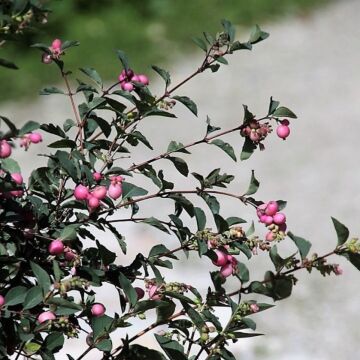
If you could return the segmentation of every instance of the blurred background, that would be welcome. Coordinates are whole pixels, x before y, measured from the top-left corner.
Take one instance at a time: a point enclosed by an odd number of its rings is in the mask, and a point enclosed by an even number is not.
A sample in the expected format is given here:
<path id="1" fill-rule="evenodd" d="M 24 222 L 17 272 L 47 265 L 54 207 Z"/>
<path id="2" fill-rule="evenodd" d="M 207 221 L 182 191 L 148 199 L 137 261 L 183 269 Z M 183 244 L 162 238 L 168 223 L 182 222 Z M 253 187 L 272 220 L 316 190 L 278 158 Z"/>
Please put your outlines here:
<path id="1" fill-rule="evenodd" d="M 238 38 L 247 39 L 250 26 L 257 22 L 271 37 L 256 46 L 252 52 L 239 52 L 229 58 L 230 65 L 222 67 L 217 74 L 204 73 L 182 88 L 177 95 L 187 95 L 197 103 L 199 110 L 198 120 L 180 106 L 174 107 L 179 119 L 151 118 L 141 124 L 141 128 L 159 154 L 165 150 L 170 140 L 187 143 L 203 135 L 206 115 L 224 129 L 232 127 L 242 119 L 242 104 L 247 104 L 252 112 L 260 116 L 266 112 L 270 96 L 292 109 L 299 117 L 291 122 L 291 135 L 285 142 L 273 136 L 266 139 L 266 152 L 256 152 L 249 161 L 235 164 L 218 149 L 199 148 L 188 158 L 190 170 L 205 174 L 217 166 L 237 177 L 230 190 L 241 192 L 246 189 L 252 168 L 261 183 L 257 198 L 267 201 L 275 199 L 289 200 L 286 210 L 290 231 L 313 242 L 312 252 L 322 254 L 334 248 L 337 239 L 329 216 L 334 216 L 350 228 L 351 236 L 359 236 L 360 164 L 357 147 L 360 130 L 360 66 L 360 29 L 357 24 L 360 7 L 359 0 L 318 1 L 296 0 L 267 0 L 235 1 L 196 0 L 185 2 L 160 0 L 138 1 L 102 1 L 100 9 L 97 1 L 52 1 L 48 4 L 54 11 L 40 31 L 28 37 L 28 42 L 49 43 L 54 37 L 79 40 L 82 46 L 69 50 L 65 62 L 74 70 L 80 66 L 93 66 L 110 82 L 115 81 L 121 67 L 114 53 L 115 48 L 126 51 L 135 70 L 151 74 L 150 64 L 157 64 L 170 70 L 174 84 L 188 76 L 202 62 L 202 54 L 191 41 L 191 37 L 199 35 L 203 30 L 217 32 L 220 18 L 227 18 L 238 26 Z M 258 326 L 257 330 L 267 336 L 239 341 L 232 349 L 239 360 L 327 360 L 334 359 L 349 360 L 357 357 L 360 334 L 357 327 L 360 321 L 359 304 L 360 284 L 358 271 L 343 259 L 335 257 L 329 261 L 339 263 L 344 270 L 344 276 L 323 278 L 319 273 L 297 272 L 299 282 L 290 298 L 277 303 L 275 308 L 254 316 Z M 13 45 L 1 49 L 1 53 L 14 60 L 20 68 L 16 74 L 0 67 L 1 99 L 0 113 L 19 123 L 32 119 L 41 122 L 60 123 L 72 115 L 68 99 L 58 95 L 38 97 L 38 91 L 45 86 L 54 85 L 61 87 L 55 67 L 41 64 L 39 51 Z M 141 249 L 145 251 L 160 241 L 170 248 L 177 242 L 151 228 L 130 224 L 122 224 L 119 229 L 129 243 L 129 257 L 119 254 L 118 263 L 125 264 Z M 166 280 L 190 281 L 205 291 L 209 282 L 209 270 L 215 270 L 209 262 L 199 261 L 195 255 L 190 262 L 180 261 Z M 45 160 L 39 157 L 35 164 L 28 158 L 46 151 L 45 142 L 40 146 L 31 148 L 27 154 L 18 148 L 14 154 L 22 162 L 24 175 L 28 175 L 34 166 L 41 166 Z M 236 215 L 251 221 L 254 217 L 253 211 L 234 202 L 221 199 L 224 216 Z M 172 203 L 154 201 L 142 205 L 143 214 L 163 218 L 172 208 Z M 156 164 L 183 188 L 192 188 L 192 180 L 181 177 L 165 160 Z M 261 279 L 270 260 L 260 255 L 248 265 L 255 279 Z M 109 315 L 118 310 L 117 296 L 108 289 L 99 292 L 99 300 L 106 304 Z M 150 156 L 149 150 L 137 148 L 131 161 L 137 162 Z M 242 140 L 236 133 L 224 139 L 234 145 L 239 156 Z M 150 87 L 154 93 L 161 91 L 163 85 L 154 75 Z M 83 351 L 72 341 L 67 351 L 75 357 Z M 98 236 L 111 249 L 118 250 L 115 240 Z M 282 256 L 294 252 L 292 244 L 279 248 Z M 98 359 L 99 355 L 94 350 L 85 359 Z M 113 336 L 114 343 L 119 344 L 123 332 Z M 150 336 L 140 341 L 155 347 Z M 148 186 L 143 179 L 134 179 L 139 186 Z M 265 234 L 264 228 L 257 224 L 257 234 Z M 136 329 L 145 328 L 145 323 L 137 322 Z"/>

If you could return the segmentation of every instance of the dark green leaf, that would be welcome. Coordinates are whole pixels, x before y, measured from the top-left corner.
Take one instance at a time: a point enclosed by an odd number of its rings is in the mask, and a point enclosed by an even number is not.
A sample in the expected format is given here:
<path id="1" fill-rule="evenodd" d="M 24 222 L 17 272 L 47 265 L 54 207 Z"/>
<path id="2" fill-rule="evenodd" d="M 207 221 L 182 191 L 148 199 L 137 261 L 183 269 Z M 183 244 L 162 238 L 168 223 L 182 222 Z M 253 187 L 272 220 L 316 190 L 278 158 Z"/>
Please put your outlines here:
<path id="1" fill-rule="evenodd" d="M 212 141 L 211 144 L 215 145 L 220 148 L 227 154 L 236 162 L 237 160 L 234 151 L 233 147 L 228 143 L 227 143 L 220 139 L 216 139 Z"/>
<path id="2" fill-rule="evenodd" d="M 332 220 L 337 234 L 338 240 L 338 246 L 342 245 L 348 240 L 349 234 L 349 230 L 346 226 L 341 223 L 336 219 L 332 217 L 331 218 Z"/>
<path id="3" fill-rule="evenodd" d="M 127 69 L 128 71 L 129 67 L 128 59 L 124 51 L 120 50 L 117 50 L 117 55 L 123 66 L 126 71 Z"/>
<path id="4" fill-rule="evenodd" d="M 275 110 L 276 110 L 280 103 L 281 102 L 279 102 L 275 100 L 274 101 L 272 97 L 270 97 L 270 102 L 269 106 L 268 115 L 269 115 L 273 114 Z"/>
<path id="5" fill-rule="evenodd" d="M 251 195 L 256 193 L 258 189 L 260 184 L 258 180 L 256 179 L 254 174 L 254 170 L 252 170 L 252 173 L 250 183 L 248 189 L 244 195 Z"/>
<path id="6" fill-rule="evenodd" d="M 305 259 L 310 250 L 311 246 L 311 243 L 308 241 L 300 237 L 294 235 L 293 233 L 289 231 L 287 234 L 294 242 L 297 247 L 298 248 L 302 259 Z"/>
<path id="7" fill-rule="evenodd" d="M 155 337 L 159 344 L 166 354 L 171 360 L 188 360 L 187 356 L 184 353 L 184 349 L 182 345 L 181 345 L 176 341 L 170 339 L 166 337 L 155 334 Z"/>
<path id="8" fill-rule="evenodd" d="M 252 30 L 250 36 L 249 41 L 251 44 L 255 44 L 269 37 L 269 33 L 262 31 L 258 25 L 255 25 Z"/>
<path id="9" fill-rule="evenodd" d="M 189 154 L 191 153 L 187 150 L 183 148 L 186 146 L 179 142 L 178 144 L 176 141 L 171 141 L 168 146 L 167 151 L 167 153 L 178 152 L 180 152 Z"/>
<path id="10" fill-rule="evenodd" d="M 137 294 L 135 290 L 132 286 L 130 281 L 128 279 L 123 273 L 119 273 L 119 280 L 121 287 L 123 290 L 126 296 L 132 307 L 137 303 Z"/>
<path id="11" fill-rule="evenodd" d="M 197 207 L 194 207 L 194 211 L 196 219 L 198 230 L 199 231 L 204 230 L 204 229 L 206 225 L 206 216 L 204 212 L 201 208 Z"/>
<path id="12" fill-rule="evenodd" d="M 142 196 L 147 194 L 148 192 L 148 191 L 133 184 L 127 182 L 123 182 L 122 185 L 122 189 L 123 191 L 122 195 L 123 199 L 131 198 L 135 196 Z"/>
<path id="13" fill-rule="evenodd" d="M 278 117 L 282 117 L 297 118 L 297 116 L 289 109 L 285 107 L 278 107 L 272 114 L 273 116 Z"/>
<path id="14" fill-rule="evenodd" d="M 100 76 L 94 68 L 87 67 L 85 68 L 80 68 L 80 72 L 81 71 L 99 85 L 102 86 L 102 80 Z"/>
<path id="15" fill-rule="evenodd" d="M 57 352 L 63 347 L 64 343 L 64 336 L 62 333 L 58 332 L 53 332 L 47 336 L 44 341 L 43 346 L 44 348 L 52 353 L 56 353 Z"/>
<path id="16" fill-rule="evenodd" d="M 142 221 L 143 222 L 150 225 L 155 227 L 164 232 L 169 233 L 168 229 L 157 219 L 153 217 L 149 217 L 151 218 L 147 218 Z"/>
<path id="17" fill-rule="evenodd" d="M 33 272 L 38 281 L 38 285 L 41 286 L 45 295 L 49 290 L 51 285 L 51 281 L 49 275 L 42 267 L 35 263 L 31 261 L 30 260 L 30 265 Z"/>
<path id="18" fill-rule="evenodd" d="M 231 226 L 237 224 L 246 223 L 246 220 L 243 219 L 238 217 L 228 217 L 226 220 L 230 227 Z"/>
<path id="19" fill-rule="evenodd" d="M 18 69 L 18 67 L 12 62 L 2 58 L 0 58 L 0 66 L 1 66 L 11 69 Z"/>
<path id="20" fill-rule="evenodd" d="M 256 146 L 249 138 L 245 138 L 245 141 L 243 145 L 242 151 L 240 157 L 241 160 L 247 160 L 253 153 L 256 148 Z"/>
<path id="21" fill-rule="evenodd" d="M 48 145 L 48 147 L 53 148 L 69 148 L 73 149 L 76 148 L 76 142 L 72 140 L 68 139 L 63 139 L 54 142 Z"/>
<path id="22" fill-rule="evenodd" d="M 198 112 L 196 104 L 188 97 L 186 96 L 173 96 L 172 98 L 180 102 L 190 110 L 193 114 L 197 116 Z"/>
<path id="23" fill-rule="evenodd" d="M 64 92 L 60 89 L 57 88 L 53 86 L 52 87 L 48 87 L 44 88 L 40 91 L 40 95 L 44 95 L 57 94 L 64 94 Z"/>
<path id="24" fill-rule="evenodd" d="M 43 301 L 43 292 L 41 287 L 39 286 L 35 286 L 31 288 L 30 288 L 27 293 L 23 304 L 24 310 L 33 308 L 34 307 Z"/>
<path id="25" fill-rule="evenodd" d="M 166 301 L 166 305 L 162 305 L 156 308 L 157 318 L 157 322 L 165 322 L 174 314 L 176 307 L 175 303 L 171 300 L 167 300 L 169 301 Z"/>
<path id="26" fill-rule="evenodd" d="M 193 37 L 192 39 L 195 44 L 205 52 L 207 51 L 207 46 L 204 40 L 200 38 L 196 37 Z"/>
<path id="27" fill-rule="evenodd" d="M 6 306 L 10 306 L 17 305 L 24 302 L 28 290 L 26 287 L 22 286 L 15 286 L 17 287 L 12 287 L 7 293 L 5 296 L 5 302 Z"/>
<path id="28" fill-rule="evenodd" d="M 152 66 L 153 70 L 155 70 L 164 80 L 166 85 L 166 89 L 170 84 L 171 82 L 169 71 L 168 73 L 166 70 L 160 68 L 160 67 L 153 65 Z"/>
<path id="29" fill-rule="evenodd" d="M 32 132 L 34 130 L 39 129 L 40 125 L 38 122 L 33 121 L 29 121 L 25 123 L 19 131 L 18 136 L 21 136 L 28 133 Z"/>
<path id="30" fill-rule="evenodd" d="M 182 159 L 178 157 L 170 157 L 170 156 L 166 158 L 171 161 L 179 172 L 186 177 L 188 176 L 189 170 L 186 162 Z"/>

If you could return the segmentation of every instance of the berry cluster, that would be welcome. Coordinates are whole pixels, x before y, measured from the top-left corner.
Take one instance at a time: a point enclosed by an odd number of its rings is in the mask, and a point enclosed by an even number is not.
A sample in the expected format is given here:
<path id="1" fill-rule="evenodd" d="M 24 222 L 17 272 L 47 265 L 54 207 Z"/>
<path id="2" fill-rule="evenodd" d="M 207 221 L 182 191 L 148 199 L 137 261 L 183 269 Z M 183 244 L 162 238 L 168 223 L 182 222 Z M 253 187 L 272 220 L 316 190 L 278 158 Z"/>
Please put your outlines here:
<path id="1" fill-rule="evenodd" d="M 248 137 L 253 143 L 258 144 L 265 139 L 268 134 L 272 131 L 272 126 L 268 123 L 264 123 L 262 124 L 258 121 L 254 119 L 249 122 L 241 131 L 241 135 L 245 137 Z"/>
<path id="2" fill-rule="evenodd" d="M 88 207 L 90 211 L 94 211 L 100 206 L 101 202 L 107 195 L 114 200 L 118 199 L 122 193 L 122 185 L 123 177 L 119 176 L 111 176 L 110 179 L 110 184 L 108 188 L 103 185 L 98 185 L 91 190 L 88 187 L 81 184 L 77 185 L 74 190 L 74 197 L 78 200 L 86 200 Z M 94 180 L 99 181 L 102 179 L 102 175 L 98 172 L 94 172 L 93 175 Z"/>
<path id="3" fill-rule="evenodd" d="M 284 213 L 279 212 L 279 207 L 277 201 L 271 201 L 266 204 L 263 204 L 257 207 L 257 214 L 259 221 L 267 226 L 270 231 L 266 235 L 265 239 L 270 242 L 279 239 L 283 238 L 287 227 L 286 222 L 286 217 Z"/>
<path id="4" fill-rule="evenodd" d="M 221 267 L 220 269 L 220 273 L 223 278 L 225 278 L 235 273 L 237 269 L 237 263 L 238 263 L 235 257 L 228 253 L 227 249 L 225 248 L 214 249 L 215 255 L 216 253 L 217 259 L 212 261 L 215 266 Z"/>
<path id="5" fill-rule="evenodd" d="M 120 83 L 122 90 L 130 92 L 134 90 L 136 84 L 141 84 L 145 86 L 149 85 L 149 80 L 147 76 L 143 74 L 135 74 L 133 70 L 129 69 L 125 70 L 123 70 L 119 76 L 118 79 Z"/>
<path id="6" fill-rule="evenodd" d="M 43 139 L 41 134 L 37 132 L 34 132 L 26 134 L 21 138 L 20 142 L 20 146 L 25 148 L 26 151 L 29 147 L 31 143 L 37 144 L 38 143 L 42 142 Z"/>
<path id="7" fill-rule="evenodd" d="M 62 41 L 59 39 L 54 39 L 49 49 L 50 53 L 44 53 L 42 56 L 42 61 L 44 64 L 48 64 L 52 63 L 53 59 L 59 59 L 60 55 L 63 54 L 62 45 Z"/>

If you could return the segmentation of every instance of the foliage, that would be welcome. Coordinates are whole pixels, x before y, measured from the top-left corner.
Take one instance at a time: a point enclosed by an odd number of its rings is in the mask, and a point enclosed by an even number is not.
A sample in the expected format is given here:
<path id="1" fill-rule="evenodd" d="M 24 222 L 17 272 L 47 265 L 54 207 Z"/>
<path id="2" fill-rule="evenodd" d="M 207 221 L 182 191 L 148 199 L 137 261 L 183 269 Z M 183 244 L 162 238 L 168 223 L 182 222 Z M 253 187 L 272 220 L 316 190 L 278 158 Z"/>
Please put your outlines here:
<path id="1" fill-rule="evenodd" d="M 285 200 L 262 201 L 254 197 L 260 185 L 254 171 L 250 175 L 249 187 L 237 194 L 226 190 L 235 177 L 216 167 L 207 175 L 190 170 L 185 158 L 197 145 L 214 146 L 235 161 L 249 159 L 255 150 L 265 150 L 264 143 L 275 126 L 277 135 L 284 140 L 289 134 L 290 119 L 297 121 L 293 112 L 272 98 L 264 115 L 258 118 L 245 105 L 243 119 L 238 119 L 231 129 L 222 129 L 212 125 L 209 118 L 203 120 L 204 136 L 185 145 L 173 138 L 165 152 L 155 151 L 141 130 L 142 121 L 152 116 L 174 117 L 173 106 L 186 106 L 190 116 L 197 116 L 197 105 L 180 91 L 181 86 L 205 71 L 217 72 L 234 52 L 253 49 L 254 45 L 270 36 L 258 26 L 253 27 L 247 42 L 236 41 L 235 29 L 230 21 L 223 20 L 221 30 L 216 34 L 205 33 L 194 41 L 204 53 L 203 60 L 192 74 L 178 84 L 172 84 L 170 72 L 153 65 L 154 70 L 164 82 L 164 92 L 159 96 L 151 92 L 146 75 L 133 73 L 131 62 L 122 50 L 116 53 L 123 68 L 118 81 L 109 87 L 104 86 L 101 73 L 90 67 L 81 67 L 80 72 L 87 78 L 73 86 L 71 80 L 77 76 L 69 71 L 64 61 L 68 53 L 77 51 L 78 42 L 54 40 L 50 45 L 38 43 L 32 46 L 41 51 L 45 68 L 56 67 L 64 83 L 64 88 L 48 87 L 42 90 L 43 95 L 67 96 L 74 115 L 61 126 L 28 122 L 20 129 L 10 120 L 1 116 L 0 165 L 0 225 L 0 258 L 2 265 L 0 273 L 0 353 L 3 358 L 13 355 L 38 356 L 44 360 L 64 357 L 62 350 L 67 338 L 78 337 L 81 332 L 87 333 L 87 344 L 79 360 L 95 348 L 102 352 L 103 359 L 162 359 L 196 360 L 235 359 L 229 346 L 243 338 L 260 336 L 251 315 L 271 308 L 274 304 L 255 300 L 262 296 L 270 302 L 282 300 L 290 296 L 297 281 L 294 273 L 302 269 L 319 271 L 324 275 L 342 273 L 339 265 L 326 262 L 330 255 L 344 255 L 355 267 L 360 268 L 360 247 L 356 239 L 349 239 L 349 230 L 340 221 L 333 219 L 337 238 L 334 249 L 325 255 L 310 254 L 311 243 L 286 229 Z M 154 246 L 148 254 L 140 252 L 124 266 L 116 264 L 116 254 L 94 237 L 94 228 L 111 234 L 122 252 L 126 253 L 127 243 L 115 224 L 124 222 L 146 224 L 178 239 L 179 245 L 171 250 L 161 243 Z M 163 269 L 171 269 L 180 252 L 198 254 L 199 261 L 207 262 L 212 268 L 206 293 L 202 293 L 189 282 L 167 281 Z M 57 138 L 49 146 L 47 166 L 34 169 L 28 180 L 24 182 L 20 173 L 20 167 L 12 155 L 12 148 L 18 140 L 25 150 L 41 141 L 42 135 L 49 133 Z M 232 198 L 252 208 L 261 225 L 269 230 L 264 238 L 256 235 L 255 222 L 234 216 L 225 218 L 221 210 L 221 199 Z M 141 216 L 141 204 L 156 198 L 174 201 L 174 211 L 163 218 Z M 97 288 L 105 284 L 112 286 L 119 294 L 117 312 L 111 316 L 97 298 Z M 254 257 L 268 255 L 273 265 L 261 279 L 254 279 L 247 265 Z M 132 147 L 144 146 L 154 151 L 156 156 L 122 168 L 123 156 L 132 156 Z M 133 343 L 144 334 L 156 329 L 161 325 L 167 325 L 166 332 L 154 334 L 162 352 Z M 142 331 L 134 334 L 130 322 L 135 318 L 144 319 L 155 311 L 157 321 L 145 325 Z M 172 183 L 161 166 L 161 160 L 169 160 L 179 173 L 179 182 Z M 297 251 L 285 255 L 279 253 L 278 243 L 291 240 Z M 230 133 L 237 133 L 244 145 L 238 149 L 223 139 Z M 158 188 L 154 193 L 138 186 L 137 180 L 142 177 Z M 198 184 L 191 188 L 179 188 L 185 176 L 195 178 Z M 229 318 L 224 324 L 219 318 L 219 308 L 229 308 Z M 237 280 L 231 291 L 226 290 L 229 276 Z M 74 94 L 83 94 L 84 101 L 76 104 Z M 203 207 L 195 206 L 195 198 L 203 199 Z M 191 226 L 183 225 L 187 217 L 191 218 Z M 111 122 L 103 117 L 106 112 L 111 114 Z M 92 241 L 92 246 L 84 246 L 85 240 Z M 206 217 L 208 207 L 212 218 Z"/>

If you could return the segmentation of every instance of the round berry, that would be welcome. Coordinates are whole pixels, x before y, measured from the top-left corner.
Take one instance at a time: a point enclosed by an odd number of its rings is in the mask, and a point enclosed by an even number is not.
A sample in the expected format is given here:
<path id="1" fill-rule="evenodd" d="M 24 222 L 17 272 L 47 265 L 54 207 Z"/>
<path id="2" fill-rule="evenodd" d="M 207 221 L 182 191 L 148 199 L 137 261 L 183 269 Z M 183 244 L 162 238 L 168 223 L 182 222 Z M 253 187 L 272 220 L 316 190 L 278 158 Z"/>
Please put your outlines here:
<path id="1" fill-rule="evenodd" d="M 131 81 L 136 82 L 140 82 L 139 76 L 135 74 L 134 75 L 131 79 Z"/>
<path id="2" fill-rule="evenodd" d="M 98 208 L 100 204 L 100 200 L 94 196 L 90 196 L 88 199 L 88 205 L 90 209 L 94 209 Z"/>
<path id="3" fill-rule="evenodd" d="M 219 266 L 220 267 L 226 265 L 228 261 L 227 257 L 228 255 L 227 253 L 218 249 L 216 249 L 215 252 L 217 259 L 212 261 L 215 266 Z"/>
<path id="4" fill-rule="evenodd" d="M 28 137 L 31 142 L 36 144 L 37 143 L 41 142 L 43 139 L 42 140 L 42 135 L 40 133 L 36 132 L 32 133 L 30 133 Z"/>
<path id="5" fill-rule="evenodd" d="M 221 275 L 226 278 L 227 277 L 233 274 L 233 266 L 231 262 L 228 262 L 227 264 L 221 267 L 220 272 Z"/>
<path id="6" fill-rule="evenodd" d="M 155 285 L 151 285 L 149 289 L 149 298 L 152 300 L 158 300 L 160 299 L 160 295 L 157 293 L 158 287 Z"/>
<path id="7" fill-rule="evenodd" d="M 140 74 L 139 76 L 138 74 L 139 82 L 140 82 L 144 85 L 149 85 L 149 80 L 147 76 L 142 74 Z"/>
<path id="8" fill-rule="evenodd" d="M 274 215 L 273 220 L 275 224 L 280 225 L 285 223 L 286 222 L 286 218 L 285 214 L 281 213 L 278 213 Z"/>
<path id="9" fill-rule="evenodd" d="M 106 310 L 103 304 L 97 303 L 92 305 L 91 310 L 92 315 L 96 317 L 100 317 L 100 316 L 104 315 L 104 314 Z"/>
<path id="10" fill-rule="evenodd" d="M 290 128 L 286 125 L 279 125 L 276 130 L 277 136 L 285 140 L 289 135 L 290 133 Z"/>
<path id="11" fill-rule="evenodd" d="M 48 248 L 49 253 L 52 255 L 59 255 L 63 253 L 64 251 L 64 246 L 63 242 L 59 239 L 55 240 L 53 240 L 50 244 Z"/>
<path id="12" fill-rule="evenodd" d="M 87 198 L 89 194 L 88 188 L 80 184 L 81 185 L 77 185 L 74 191 L 74 197 L 78 200 L 83 200 L 87 199 Z"/>
<path id="13" fill-rule="evenodd" d="M 22 173 L 14 173 L 10 175 L 12 176 L 11 177 L 16 184 L 21 185 L 23 182 L 23 178 L 21 174 Z"/>
<path id="14" fill-rule="evenodd" d="M 122 186 L 119 184 L 110 184 L 108 191 L 108 195 L 113 199 L 115 200 L 119 198 L 121 196 L 122 192 Z"/>
<path id="15" fill-rule="evenodd" d="M 55 314 L 54 313 L 50 311 L 45 311 L 47 312 L 43 312 L 38 316 L 37 320 L 39 323 L 43 323 L 50 320 L 55 320 L 56 318 Z"/>
<path id="16" fill-rule="evenodd" d="M 265 214 L 269 216 L 274 216 L 278 211 L 279 210 L 278 205 L 276 201 L 270 201 L 267 205 L 265 210 Z"/>
<path id="17" fill-rule="evenodd" d="M 105 186 L 97 186 L 91 193 L 92 196 L 100 200 L 104 199 L 106 196 L 107 190 Z"/>
<path id="18" fill-rule="evenodd" d="M 143 298 L 145 294 L 144 290 L 143 289 L 139 287 L 136 287 L 134 288 L 137 294 L 137 299 L 139 300 Z"/>
<path id="19" fill-rule="evenodd" d="M 101 173 L 97 172 L 95 172 L 92 174 L 93 176 L 94 181 L 98 182 L 101 181 L 102 177 L 103 177 Z"/>
<path id="20" fill-rule="evenodd" d="M 53 63 L 52 62 L 53 60 L 51 55 L 46 53 L 43 54 L 41 59 L 42 63 L 47 64 Z"/>
<path id="21" fill-rule="evenodd" d="M 53 40 L 51 47 L 55 50 L 60 50 L 62 45 L 62 43 L 60 39 L 57 39 Z"/>
<path id="22" fill-rule="evenodd" d="M 271 231 L 270 231 L 266 234 L 265 238 L 267 242 L 268 241 L 270 242 L 276 239 L 276 234 Z"/>
<path id="23" fill-rule="evenodd" d="M 122 85 L 121 86 L 122 90 L 130 92 L 134 90 L 134 85 L 132 83 L 128 82 L 124 82 L 120 84 Z"/>
<path id="24" fill-rule="evenodd" d="M 4 296 L 0 295 L 0 309 L 3 305 L 4 307 L 5 301 L 5 300 Z"/>
<path id="25" fill-rule="evenodd" d="M 6 158 L 10 156 L 12 152 L 12 149 L 9 143 L 5 140 L 1 140 L 0 143 L 0 158 Z"/>

